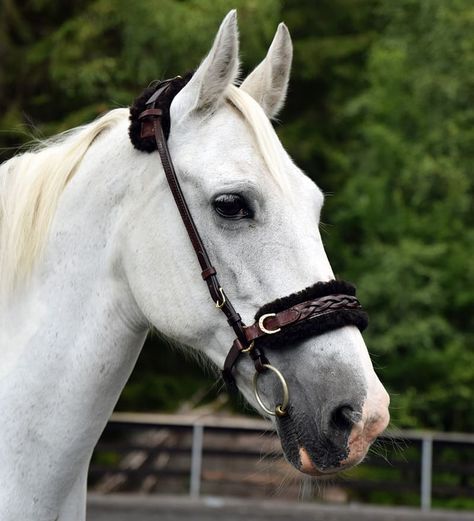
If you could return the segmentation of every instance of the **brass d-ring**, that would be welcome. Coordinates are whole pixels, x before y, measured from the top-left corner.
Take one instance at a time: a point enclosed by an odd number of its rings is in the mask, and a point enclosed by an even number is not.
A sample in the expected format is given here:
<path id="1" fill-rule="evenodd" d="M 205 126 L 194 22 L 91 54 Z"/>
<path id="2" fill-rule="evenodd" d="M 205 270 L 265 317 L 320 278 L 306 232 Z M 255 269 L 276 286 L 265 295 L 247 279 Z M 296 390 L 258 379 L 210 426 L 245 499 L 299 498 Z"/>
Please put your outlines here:
<path id="1" fill-rule="evenodd" d="M 222 287 L 219 287 L 219 289 L 221 296 L 222 299 L 220 303 L 218 299 L 215 304 L 216 308 L 220 309 L 224 306 L 226 302 L 226 298 L 224 293 Z"/>
<path id="2" fill-rule="evenodd" d="M 263 367 L 273 372 L 278 378 L 282 386 L 283 392 L 283 398 L 282 403 L 276 406 L 274 411 L 268 408 L 263 402 L 259 394 L 258 387 L 258 377 L 262 373 L 256 372 L 253 379 L 253 383 L 254 393 L 257 401 L 261 408 L 269 415 L 281 417 L 287 415 L 287 408 L 289 401 L 289 392 L 287 384 L 281 372 L 273 366 L 269 364 L 263 364 Z"/>
<path id="3" fill-rule="evenodd" d="M 241 350 L 241 353 L 247 353 L 251 351 L 254 347 L 255 342 L 253 339 L 247 348 Z"/>
<path id="4" fill-rule="evenodd" d="M 267 318 L 276 316 L 276 314 L 274 313 L 268 313 L 270 314 L 265 314 L 260 317 L 258 321 L 258 325 L 261 331 L 262 331 L 267 334 L 274 334 L 282 330 L 280 329 L 282 328 L 278 328 L 274 330 L 270 330 L 266 328 L 265 329 L 264 322 Z"/>

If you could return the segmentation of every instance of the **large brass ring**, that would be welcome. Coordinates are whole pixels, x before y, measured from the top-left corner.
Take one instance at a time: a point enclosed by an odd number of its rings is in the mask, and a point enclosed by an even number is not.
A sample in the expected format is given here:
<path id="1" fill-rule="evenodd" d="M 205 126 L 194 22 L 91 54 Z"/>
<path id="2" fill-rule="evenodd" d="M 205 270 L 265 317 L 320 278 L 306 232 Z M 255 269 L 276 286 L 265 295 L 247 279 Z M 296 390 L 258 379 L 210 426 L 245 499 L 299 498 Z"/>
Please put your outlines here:
<path id="1" fill-rule="evenodd" d="M 282 403 L 276 406 L 274 411 L 268 408 L 263 402 L 259 394 L 258 387 L 258 377 L 262 373 L 256 372 L 253 379 L 253 383 L 254 393 L 257 401 L 261 408 L 268 414 L 273 416 L 277 416 L 281 417 L 287 414 L 286 410 L 289 402 L 289 392 L 287 384 L 281 372 L 273 366 L 269 364 L 263 364 L 263 367 L 273 372 L 278 378 L 282 386 L 283 392 L 283 398 Z"/>

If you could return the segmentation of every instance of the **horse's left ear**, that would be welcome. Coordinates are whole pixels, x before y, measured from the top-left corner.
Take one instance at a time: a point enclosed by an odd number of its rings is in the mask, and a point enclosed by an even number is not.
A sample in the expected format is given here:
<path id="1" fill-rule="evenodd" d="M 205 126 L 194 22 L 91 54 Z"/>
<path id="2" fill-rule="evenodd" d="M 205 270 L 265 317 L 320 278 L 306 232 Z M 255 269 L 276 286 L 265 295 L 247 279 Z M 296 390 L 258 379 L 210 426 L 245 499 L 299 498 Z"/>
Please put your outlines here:
<path id="1" fill-rule="evenodd" d="M 262 107 L 269 118 L 274 118 L 283 106 L 286 96 L 293 54 L 291 38 L 288 30 L 285 24 L 280 23 L 272 43 L 265 58 L 244 81 L 240 87 L 254 98 Z"/>
<path id="2" fill-rule="evenodd" d="M 176 97 L 171 107 L 172 119 L 178 119 L 190 113 L 204 113 L 212 111 L 218 104 L 224 101 L 225 91 L 229 84 L 233 83 L 237 76 L 239 64 L 238 53 L 239 46 L 238 37 L 237 19 L 236 10 L 231 10 L 222 22 L 211 49 L 207 56 L 198 68 L 189 82 Z"/>

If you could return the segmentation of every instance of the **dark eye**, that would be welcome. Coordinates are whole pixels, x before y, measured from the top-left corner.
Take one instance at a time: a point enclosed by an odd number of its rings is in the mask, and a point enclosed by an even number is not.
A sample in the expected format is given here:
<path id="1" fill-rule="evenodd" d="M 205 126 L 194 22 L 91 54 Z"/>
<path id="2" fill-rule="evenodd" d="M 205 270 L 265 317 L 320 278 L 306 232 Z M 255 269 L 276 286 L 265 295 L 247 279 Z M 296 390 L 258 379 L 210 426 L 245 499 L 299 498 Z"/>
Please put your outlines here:
<path id="1" fill-rule="evenodd" d="M 254 216 L 252 211 L 243 197 L 237 194 L 224 194 L 217 196 L 213 203 L 214 209 L 222 218 L 239 220 L 237 219 L 250 218 Z"/>

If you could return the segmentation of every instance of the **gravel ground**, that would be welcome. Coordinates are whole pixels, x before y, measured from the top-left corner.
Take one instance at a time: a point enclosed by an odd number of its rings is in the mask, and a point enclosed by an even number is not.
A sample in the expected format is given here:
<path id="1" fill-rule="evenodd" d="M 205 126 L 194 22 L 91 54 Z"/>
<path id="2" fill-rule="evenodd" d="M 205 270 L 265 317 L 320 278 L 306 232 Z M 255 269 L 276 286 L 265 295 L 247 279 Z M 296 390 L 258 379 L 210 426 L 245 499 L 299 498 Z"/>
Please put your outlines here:
<path id="1" fill-rule="evenodd" d="M 89 495 L 87 521 L 218 521 L 374 521 L 474 521 L 474 513 L 465 513 L 438 510 L 427 512 L 422 512 L 416 509 L 357 506 L 341 506 L 295 503 L 267 500 L 249 500 L 222 498 L 202 498 L 194 500 L 184 496 L 165 496 L 111 495 L 107 496 Z"/>

